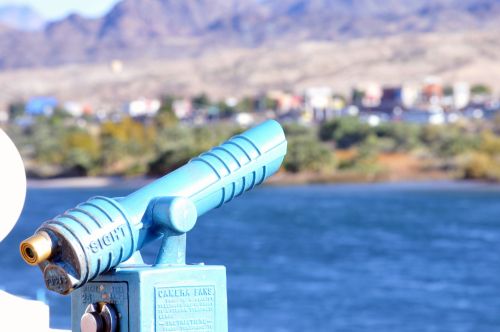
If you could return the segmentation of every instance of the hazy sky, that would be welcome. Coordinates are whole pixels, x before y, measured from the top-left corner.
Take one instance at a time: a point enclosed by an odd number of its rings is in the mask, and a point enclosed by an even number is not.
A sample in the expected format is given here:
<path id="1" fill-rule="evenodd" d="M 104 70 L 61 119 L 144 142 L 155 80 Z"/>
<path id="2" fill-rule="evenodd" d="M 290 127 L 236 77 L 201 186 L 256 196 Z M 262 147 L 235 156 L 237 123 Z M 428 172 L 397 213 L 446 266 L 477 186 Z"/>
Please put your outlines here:
<path id="1" fill-rule="evenodd" d="M 36 10 L 46 18 L 51 19 L 55 19 L 63 17 L 72 12 L 76 12 L 86 16 L 90 16 L 94 17 L 102 14 L 109 10 L 118 0 L 0 0 L 0 6 L 5 5 L 28 5 Z"/>

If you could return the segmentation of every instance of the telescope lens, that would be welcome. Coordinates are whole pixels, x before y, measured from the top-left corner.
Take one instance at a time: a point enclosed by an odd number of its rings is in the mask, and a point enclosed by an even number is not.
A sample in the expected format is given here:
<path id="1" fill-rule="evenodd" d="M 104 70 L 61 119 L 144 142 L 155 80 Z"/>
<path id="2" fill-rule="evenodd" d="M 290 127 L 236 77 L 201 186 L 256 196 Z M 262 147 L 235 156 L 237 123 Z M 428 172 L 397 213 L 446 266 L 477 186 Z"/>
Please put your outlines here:
<path id="1" fill-rule="evenodd" d="M 35 255 L 30 247 L 27 247 L 26 250 L 26 254 L 29 258 L 34 259 L 35 259 Z"/>
<path id="2" fill-rule="evenodd" d="M 40 232 L 22 242 L 20 248 L 21 256 L 28 264 L 33 265 L 37 265 L 48 259 L 52 253 L 52 242 L 48 234 Z"/>

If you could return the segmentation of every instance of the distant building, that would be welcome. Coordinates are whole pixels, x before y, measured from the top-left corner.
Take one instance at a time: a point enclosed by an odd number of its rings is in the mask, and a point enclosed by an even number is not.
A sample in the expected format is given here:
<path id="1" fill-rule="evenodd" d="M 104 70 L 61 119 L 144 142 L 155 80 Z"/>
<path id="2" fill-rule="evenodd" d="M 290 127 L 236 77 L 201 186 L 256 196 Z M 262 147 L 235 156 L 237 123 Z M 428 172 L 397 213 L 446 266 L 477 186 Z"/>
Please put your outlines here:
<path id="1" fill-rule="evenodd" d="M 282 114 L 287 113 L 291 111 L 298 110 L 302 105 L 303 99 L 299 96 L 281 91 L 272 91 L 268 93 L 268 97 L 276 101 L 277 103 L 277 113 Z"/>
<path id="2" fill-rule="evenodd" d="M 402 90 L 399 86 L 395 88 L 391 87 L 389 88 L 383 88 L 382 92 L 382 96 L 380 102 L 380 106 L 384 108 L 389 108 L 391 109 L 397 106 L 403 105 L 402 104 Z"/>
<path id="3" fill-rule="evenodd" d="M 453 85 L 453 102 L 455 109 L 462 109 L 466 107 L 470 102 L 471 97 L 470 88 L 469 84 L 464 82 L 458 82 Z"/>
<path id="4" fill-rule="evenodd" d="M 383 94 L 383 91 L 380 85 L 376 83 L 366 83 L 356 86 L 352 91 L 352 103 L 357 106 L 361 108 L 370 108 L 377 107 L 380 105 Z"/>
<path id="5" fill-rule="evenodd" d="M 9 114 L 9 109 L 8 105 L 1 105 L 0 103 L 0 123 L 6 123 L 8 122 L 10 117 Z"/>
<path id="6" fill-rule="evenodd" d="M 255 121 L 254 117 L 251 113 L 245 112 L 240 112 L 235 115 L 234 120 L 238 125 L 245 127 L 252 125 Z"/>
<path id="7" fill-rule="evenodd" d="M 29 99 L 25 106 L 25 114 L 33 116 L 42 116 L 40 115 L 48 116 L 52 115 L 58 103 L 57 99 L 53 97 L 34 97 Z"/>
<path id="8" fill-rule="evenodd" d="M 8 111 L 7 111 L 3 109 L 1 110 L 0 111 L 0 123 L 7 123 L 9 120 L 9 115 Z"/>
<path id="9" fill-rule="evenodd" d="M 191 100 L 187 99 L 178 99 L 180 100 L 175 100 L 172 105 L 174 113 L 178 119 L 183 120 L 181 119 L 186 119 L 192 116 L 193 114 L 193 108 Z"/>
<path id="10" fill-rule="evenodd" d="M 366 85 L 365 84 L 364 92 L 362 100 L 362 106 L 367 107 L 373 107 L 378 106 L 380 105 L 383 92 L 381 87 L 379 84 L 371 83 Z"/>
<path id="11" fill-rule="evenodd" d="M 236 107 L 239 101 L 239 99 L 235 97 L 229 97 L 225 99 L 225 105 L 232 108 Z"/>
<path id="12" fill-rule="evenodd" d="M 411 85 L 404 85 L 396 87 L 387 87 L 383 88 L 382 92 L 382 96 L 380 100 L 380 108 L 390 110 L 396 107 L 409 108 L 413 107 L 416 103 L 419 96 L 419 92 L 417 88 Z"/>
<path id="13" fill-rule="evenodd" d="M 64 110 L 69 114 L 74 117 L 81 117 L 85 115 L 89 115 L 93 114 L 93 109 L 88 105 L 77 102 L 68 102 L 63 105 Z"/>
<path id="14" fill-rule="evenodd" d="M 343 97 L 339 96 L 334 96 L 332 99 L 332 108 L 336 111 L 340 111 L 346 107 L 346 101 Z"/>
<path id="15" fill-rule="evenodd" d="M 158 112 L 161 106 L 160 100 L 156 99 L 150 99 L 143 98 L 132 101 L 128 104 L 127 109 L 127 113 L 132 117 L 150 117 L 155 116 Z"/>
<path id="16" fill-rule="evenodd" d="M 308 88 L 305 92 L 304 105 L 307 119 L 314 122 L 322 122 L 333 116 L 332 103 L 333 92 L 331 88 L 327 87 L 314 87 Z"/>
<path id="17" fill-rule="evenodd" d="M 422 90 L 422 101 L 433 105 L 437 105 L 440 103 L 444 93 L 442 83 L 440 79 L 436 77 L 428 77 L 425 81 Z"/>
<path id="18" fill-rule="evenodd" d="M 420 89 L 418 86 L 411 84 L 403 84 L 401 94 L 401 98 L 402 106 L 406 108 L 410 108 L 415 106 L 418 101 L 420 97 Z"/>

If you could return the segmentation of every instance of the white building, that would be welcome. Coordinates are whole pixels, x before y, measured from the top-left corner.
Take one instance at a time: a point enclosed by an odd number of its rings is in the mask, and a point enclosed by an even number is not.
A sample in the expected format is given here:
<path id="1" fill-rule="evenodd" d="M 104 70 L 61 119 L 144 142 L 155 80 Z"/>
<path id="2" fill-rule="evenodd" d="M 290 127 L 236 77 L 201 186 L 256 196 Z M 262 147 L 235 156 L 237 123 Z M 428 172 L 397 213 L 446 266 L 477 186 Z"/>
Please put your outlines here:
<path id="1" fill-rule="evenodd" d="M 7 106 L 5 105 L 4 107 L 0 107 L 0 123 L 7 123 L 9 119 L 9 111 Z"/>
<path id="2" fill-rule="evenodd" d="M 89 115 L 93 113 L 92 108 L 88 105 L 77 102 L 66 102 L 63 106 L 64 110 L 69 114 L 74 117 L 81 117 L 84 115 Z"/>
<path id="3" fill-rule="evenodd" d="M 404 84 L 401 88 L 401 98 L 402 106 L 409 108 L 415 106 L 420 96 L 420 90 L 416 85 L 410 84 Z"/>
<path id="4" fill-rule="evenodd" d="M 178 99 L 180 100 L 175 100 L 172 105 L 174 113 L 178 119 L 185 119 L 192 115 L 193 113 L 193 109 L 191 101 L 188 99 Z"/>
<path id="5" fill-rule="evenodd" d="M 130 102 L 127 107 L 127 112 L 131 117 L 152 116 L 156 115 L 159 110 L 161 106 L 160 100 L 156 99 L 151 99 L 141 98 Z"/>
<path id="6" fill-rule="evenodd" d="M 326 87 L 313 87 L 306 89 L 305 94 L 304 104 L 306 112 L 306 117 L 311 121 L 317 121 L 315 122 L 323 121 L 329 118 L 331 110 L 333 93 L 332 89 L 330 87 Z"/>
<path id="7" fill-rule="evenodd" d="M 453 85 L 453 103 L 455 108 L 458 109 L 463 109 L 469 104 L 471 95 L 470 92 L 470 87 L 468 83 L 462 82 L 458 82 Z"/>
<path id="8" fill-rule="evenodd" d="M 236 114 L 234 119 L 237 124 L 244 127 L 247 127 L 251 125 L 255 122 L 254 116 L 250 113 L 245 112 L 241 112 Z"/>

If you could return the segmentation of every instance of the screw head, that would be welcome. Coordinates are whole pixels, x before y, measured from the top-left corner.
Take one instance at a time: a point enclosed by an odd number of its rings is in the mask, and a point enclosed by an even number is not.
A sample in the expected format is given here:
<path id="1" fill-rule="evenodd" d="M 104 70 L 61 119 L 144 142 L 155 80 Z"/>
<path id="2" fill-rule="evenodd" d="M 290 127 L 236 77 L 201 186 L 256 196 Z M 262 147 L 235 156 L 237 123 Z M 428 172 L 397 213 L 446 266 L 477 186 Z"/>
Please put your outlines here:
<path id="1" fill-rule="evenodd" d="M 108 303 L 93 303 L 88 305 L 84 314 L 82 315 L 80 324 L 82 332 L 116 332 L 118 327 L 118 315 L 113 305 Z"/>
<path id="2" fill-rule="evenodd" d="M 95 312 L 87 312 L 82 316 L 81 321 L 81 331 L 84 332 L 105 332 L 105 326 L 103 320 L 103 319 L 99 313 Z"/>

